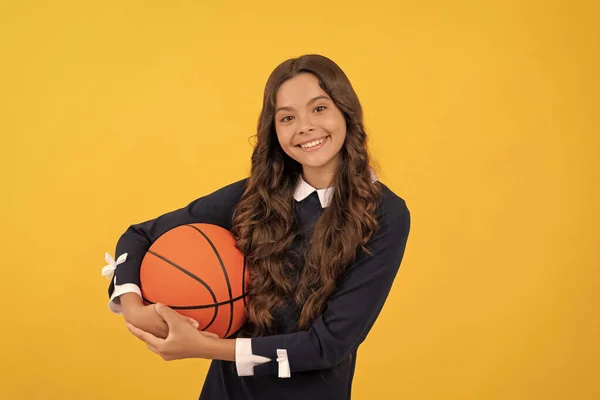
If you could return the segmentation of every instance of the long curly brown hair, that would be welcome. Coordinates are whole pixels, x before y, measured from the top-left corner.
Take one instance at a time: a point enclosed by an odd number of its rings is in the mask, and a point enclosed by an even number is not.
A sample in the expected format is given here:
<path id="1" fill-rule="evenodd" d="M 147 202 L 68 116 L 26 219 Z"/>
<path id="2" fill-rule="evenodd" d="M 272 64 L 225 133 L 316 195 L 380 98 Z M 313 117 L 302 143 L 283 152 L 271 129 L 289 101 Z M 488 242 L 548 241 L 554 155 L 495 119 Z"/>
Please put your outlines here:
<path id="1" fill-rule="evenodd" d="M 362 107 L 350 82 L 340 67 L 325 56 L 310 54 L 288 60 L 276 67 L 269 77 L 265 87 L 262 108 L 259 119 L 255 145 L 251 160 L 251 171 L 246 190 L 236 208 L 232 228 L 239 249 L 246 255 L 250 276 L 247 308 L 248 322 L 245 332 L 254 335 L 268 334 L 274 322 L 273 312 L 292 299 L 301 310 L 298 325 L 298 329 L 307 329 L 315 318 L 322 312 L 327 299 L 336 288 L 336 282 L 361 249 L 367 251 L 366 244 L 378 228 L 376 210 L 382 189 L 372 178 L 372 167 L 367 146 L 367 136 L 364 129 Z M 282 83 L 300 73 L 310 73 L 318 78 L 320 85 L 344 115 L 347 132 L 333 184 L 335 188 L 329 205 L 315 224 L 304 258 L 304 267 L 296 283 L 289 279 L 289 273 L 294 267 L 291 257 L 293 240 L 298 233 L 295 217 L 293 193 L 303 166 L 285 154 L 277 139 L 274 116 L 276 94 Z"/>

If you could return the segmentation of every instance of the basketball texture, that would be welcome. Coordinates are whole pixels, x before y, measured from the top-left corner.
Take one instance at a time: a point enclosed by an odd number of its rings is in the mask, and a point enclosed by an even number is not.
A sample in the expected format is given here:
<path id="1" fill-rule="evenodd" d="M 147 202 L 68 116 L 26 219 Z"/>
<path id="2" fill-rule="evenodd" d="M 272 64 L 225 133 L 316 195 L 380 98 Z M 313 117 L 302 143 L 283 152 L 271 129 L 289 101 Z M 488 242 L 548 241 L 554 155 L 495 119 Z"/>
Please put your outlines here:
<path id="1" fill-rule="evenodd" d="M 140 274 L 142 297 L 146 304 L 161 303 L 167 305 L 181 314 L 192 318 L 199 322 L 199 329 L 217 334 L 222 338 L 229 337 L 238 331 L 246 321 L 246 298 L 248 274 L 244 255 L 235 247 L 235 239 L 229 231 L 219 226 L 208 224 L 199 223 L 179 226 L 165 233 L 153 243 L 142 261 Z"/>

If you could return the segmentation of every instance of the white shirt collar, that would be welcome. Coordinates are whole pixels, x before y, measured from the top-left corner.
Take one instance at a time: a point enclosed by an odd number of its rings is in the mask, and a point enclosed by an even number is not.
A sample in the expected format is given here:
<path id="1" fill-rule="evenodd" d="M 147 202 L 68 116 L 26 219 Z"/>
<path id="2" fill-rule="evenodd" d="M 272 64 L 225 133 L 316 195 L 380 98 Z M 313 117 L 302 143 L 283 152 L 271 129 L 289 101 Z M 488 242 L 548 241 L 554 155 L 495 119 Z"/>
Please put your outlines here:
<path id="1" fill-rule="evenodd" d="M 300 173 L 293 196 L 296 201 L 300 202 L 305 199 L 314 192 L 316 191 L 321 204 L 322 208 L 328 207 L 331 201 L 332 195 L 333 195 L 334 187 L 330 187 L 322 189 L 317 189 L 313 187 L 303 179 L 302 175 Z M 377 177 L 373 171 L 371 171 L 373 181 L 377 181 Z"/>
<path id="2" fill-rule="evenodd" d="M 317 193 L 322 207 L 325 208 L 329 205 L 333 191 L 333 187 L 322 189 L 317 189 L 313 187 L 303 179 L 302 175 L 299 176 L 294 193 L 294 199 L 299 202 L 303 200 L 316 191 Z"/>

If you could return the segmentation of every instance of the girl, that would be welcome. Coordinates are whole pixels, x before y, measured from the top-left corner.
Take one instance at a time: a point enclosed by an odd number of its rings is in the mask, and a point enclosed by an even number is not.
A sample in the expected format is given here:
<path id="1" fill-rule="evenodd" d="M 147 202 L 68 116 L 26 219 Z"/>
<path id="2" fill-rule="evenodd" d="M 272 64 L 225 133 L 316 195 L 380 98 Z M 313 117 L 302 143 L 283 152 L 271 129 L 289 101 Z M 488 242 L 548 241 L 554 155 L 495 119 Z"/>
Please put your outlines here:
<path id="1" fill-rule="evenodd" d="M 213 360 L 199 398 L 212 400 L 281 399 L 341 400 L 350 398 L 357 351 L 382 309 L 403 257 L 409 231 L 410 215 L 404 201 L 376 178 L 370 166 L 360 102 L 344 72 L 330 59 L 317 55 L 305 55 L 282 63 L 271 74 L 266 85 L 258 127 L 257 142 L 252 155 L 250 176 L 192 202 L 188 206 L 143 223 L 131 226 L 118 241 L 115 254 L 122 255 L 114 266 L 114 279 L 109 286 L 110 310 L 123 315 L 130 331 L 166 360 L 196 357 Z M 250 282 L 247 309 L 248 321 L 234 339 L 221 339 L 197 330 L 189 320 L 164 305 L 142 305 L 139 272 L 142 259 L 152 243 L 165 232 L 179 225 L 201 222 L 219 225 L 231 231 L 237 239 L 237 246 L 246 255 L 250 274 Z"/>

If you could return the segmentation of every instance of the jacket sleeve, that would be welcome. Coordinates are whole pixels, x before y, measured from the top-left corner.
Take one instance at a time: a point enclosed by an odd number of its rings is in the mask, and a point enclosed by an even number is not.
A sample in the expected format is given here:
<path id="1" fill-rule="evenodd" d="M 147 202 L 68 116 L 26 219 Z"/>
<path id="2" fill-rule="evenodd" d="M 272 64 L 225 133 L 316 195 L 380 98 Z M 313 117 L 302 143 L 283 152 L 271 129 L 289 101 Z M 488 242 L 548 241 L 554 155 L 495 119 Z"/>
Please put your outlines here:
<path id="1" fill-rule="evenodd" d="M 405 202 L 397 196 L 392 205 L 385 208 L 381 218 L 379 231 L 370 242 L 371 256 L 361 252 L 356 261 L 346 273 L 341 284 L 328 300 L 323 314 L 314 321 L 309 330 L 288 334 L 251 338 L 252 354 L 272 359 L 254 367 L 253 375 L 278 375 L 278 355 L 287 354 L 287 359 L 279 359 L 291 373 L 305 371 L 327 369 L 337 366 L 351 354 L 364 341 L 380 312 L 391 288 L 404 254 L 410 227 L 410 214 Z"/>
<path id="2" fill-rule="evenodd" d="M 212 193 L 194 200 L 185 207 L 165 214 L 148 221 L 132 225 L 122 234 L 117 243 L 114 259 L 127 254 L 124 262 L 117 264 L 114 270 L 114 275 L 108 288 L 109 302 L 109 310 L 120 315 L 121 309 L 118 296 L 127 292 L 135 292 L 141 295 L 140 288 L 140 272 L 142 260 L 153 242 L 166 232 L 178 226 L 193 223 L 205 223 L 217 225 L 229 230 L 231 229 L 233 210 L 238 203 L 246 187 L 247 178 L 228 185 Z"/>

